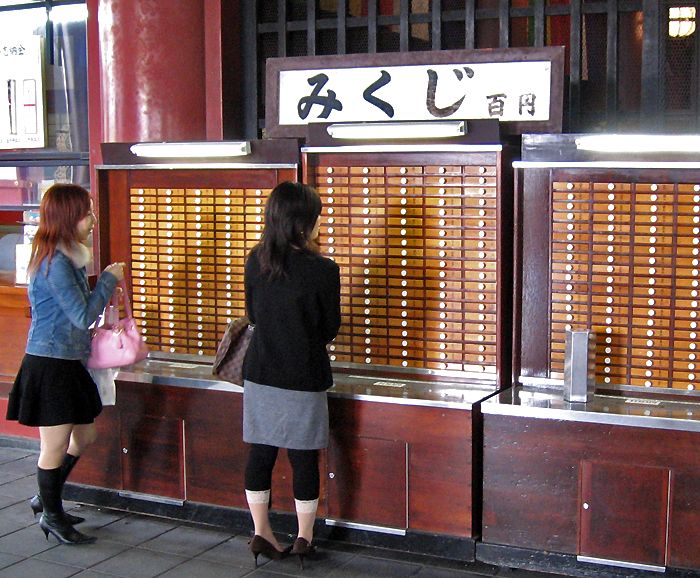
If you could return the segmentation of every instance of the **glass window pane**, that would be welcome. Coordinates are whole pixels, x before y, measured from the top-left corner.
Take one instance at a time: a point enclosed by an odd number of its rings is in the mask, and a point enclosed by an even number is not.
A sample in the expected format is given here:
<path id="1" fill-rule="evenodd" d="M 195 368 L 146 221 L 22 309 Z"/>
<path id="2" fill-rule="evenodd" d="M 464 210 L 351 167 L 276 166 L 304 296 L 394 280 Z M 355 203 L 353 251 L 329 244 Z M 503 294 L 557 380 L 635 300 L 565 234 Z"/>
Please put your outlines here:
<path id="1" fill-rule="evenodd" d="M 87 9 L 85 4 L 56 6 L 51 12 L 50 22 L 45 8 L 20 9 L 0 12 L 0 39 L 20 39 L 34 36 L 42 38 L 42 52 L 44 73 L 43 84 L 43 101 L 45 117 L 37 122 L 45 122 L 45 145 L 48 150 L 86 152 L 89 148 L 88 142 L 86 29 Z M 25 84 L 22 79 L 5 77 L 0 70 L 0 85 L 14 88 L 16 95 Z M 51 33 L 47 41 L 47 25 Z"/>

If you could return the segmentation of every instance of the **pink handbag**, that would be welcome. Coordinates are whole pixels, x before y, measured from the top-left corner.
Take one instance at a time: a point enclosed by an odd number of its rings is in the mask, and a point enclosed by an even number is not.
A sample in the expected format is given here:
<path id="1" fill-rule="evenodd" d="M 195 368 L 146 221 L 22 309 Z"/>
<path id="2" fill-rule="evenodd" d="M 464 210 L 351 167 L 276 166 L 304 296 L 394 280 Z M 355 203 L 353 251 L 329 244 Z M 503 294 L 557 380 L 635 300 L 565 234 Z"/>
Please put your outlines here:
<path id="1" fill-rule="evenodd" d="M 125 281 L 121 280 L 120 284 L 126 317 L 93 329 L 93 334 L 91 344 L 91 352 L 87 362 L 87 368 L 94 369 L 115 368 L 133 364 L 144 359 L 148 356 L 148 349 L 133 318 L 130 301 Z M 110 306 L 105 307 L 105 312 L 114 311 L 119 312 L 117 291 L 114 292 Z M 100 322 L 99 318 L 96 325 Z"/>

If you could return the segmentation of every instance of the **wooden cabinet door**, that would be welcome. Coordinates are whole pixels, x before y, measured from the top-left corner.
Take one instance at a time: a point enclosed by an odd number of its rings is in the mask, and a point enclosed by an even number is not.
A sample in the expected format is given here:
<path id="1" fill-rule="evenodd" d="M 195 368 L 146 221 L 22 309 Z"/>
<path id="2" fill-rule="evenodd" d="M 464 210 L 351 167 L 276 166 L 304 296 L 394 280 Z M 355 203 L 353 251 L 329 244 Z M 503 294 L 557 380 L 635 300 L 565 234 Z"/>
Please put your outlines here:
<path id="1" fill-rule="evenodd" d="M 401 441 L 355 436 L 345 436 L 338 438 L 332 438 L 328 452 L 328 517 L 332 519 L 353 521 L 357 523 L 404 529 L 407 527 L 407 443 Z"/>
<path id="2" fill-rule="evenodd" d="M 180 500 L 185 500 L 183 436 L 183 419 L 173 418 L 121 412 L 121 442 L 123 490 L 172 498 Z"/>
<path id="3" fill-rule="evenodd" d="M 667 525 L 669 502 L 669 469 L 660 467 L 647 467 L 590 461 L 581 461 L 581 494 L 579 552 L 581 556 L 659 566 L 665 566 L 666 557 Z"/>
<path id="4" fill-rule="evenodd" d="M 95 421 L 97 432 L 97 440 L 82 455 L 70 477 L 68 482 L 119 490 L 122 490 L 121 454 L 119 412 L 114 406 L 106 406 Z"/>

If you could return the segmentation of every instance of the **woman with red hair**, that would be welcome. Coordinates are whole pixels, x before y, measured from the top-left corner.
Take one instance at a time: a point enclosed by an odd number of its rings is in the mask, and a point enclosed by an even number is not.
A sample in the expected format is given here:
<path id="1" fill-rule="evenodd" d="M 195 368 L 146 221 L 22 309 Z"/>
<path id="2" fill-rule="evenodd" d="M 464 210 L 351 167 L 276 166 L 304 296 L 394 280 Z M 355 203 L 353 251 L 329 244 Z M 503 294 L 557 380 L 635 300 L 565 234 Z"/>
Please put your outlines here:
<path id="1" fill-rule="evenodd" d="M 41 444 L 37 473 L 39 492 L 30 503 L 34 513 L 43 512 L 39 524 L 46 537 L 51 533 L 62 543 L 75 544 L 93 543 L 95 539 L 76 530 L 73 525 L 82 522 L 83 518 L 64 513 L 61 496 L 64 483 L 83 451 L 96 437 L 94 419 L 101 412 L 102 406 L 97 388 L 85 366 L 90 350 L 91 336 L 90 327 L 109 301 L 117 284 L 124 276 L 123 263 L 115 263 L 106 267 L 93 290 L 89 288 L 86 268 L 92 259 L 92 252 L 86 244 L 96 221 L 90 196 L 84 188 L 71 184 L 55 184 L 47 190 L 40 205 L 40 223 L 34 239 L 29 267 L 30 278 L 28 292 L 32 315 L 25 354 L 8 400 L 7 419 L 39 428 Z"/>

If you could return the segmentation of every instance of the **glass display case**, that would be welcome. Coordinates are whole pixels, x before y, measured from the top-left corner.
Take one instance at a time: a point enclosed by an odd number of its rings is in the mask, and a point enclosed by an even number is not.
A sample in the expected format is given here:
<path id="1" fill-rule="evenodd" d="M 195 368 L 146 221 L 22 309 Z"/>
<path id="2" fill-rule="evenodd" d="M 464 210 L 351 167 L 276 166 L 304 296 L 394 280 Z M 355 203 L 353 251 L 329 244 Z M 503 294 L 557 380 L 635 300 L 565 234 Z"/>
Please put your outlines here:
<path id="1" fill-rule="evenodd" d="M 51 151 L 34 152 L 29 159 L 26 154 L 21 152 L 0 153 L 0 283 L 4 285 L 13 285 L 22 280 L 22 275 L 17 277 L 18 263 L 28 251 L 23 251 L 17 246 L 29 246 L 38 220 L 39 204 L 44 191 L 55 182 L 73 182 L 89 189 L 89 163 L 87 153 L 62 153 Z"/>
<path id="2" fill-rule="evenodd" d="M 0 83 L 3 106 L 0 118 L 0 284 L 12 287 L 16 282 L 17 249 L 31 242 L 33 223 L 38 217 L 37 212 L 42 193 L 54 182 L 73 182 L 89 188 L 86 33 L 87 8 L 85 2 L 65 2 L 3 3 L 0 22 Z"/>

